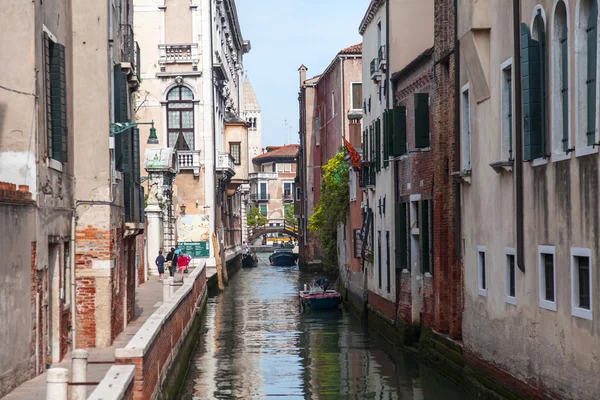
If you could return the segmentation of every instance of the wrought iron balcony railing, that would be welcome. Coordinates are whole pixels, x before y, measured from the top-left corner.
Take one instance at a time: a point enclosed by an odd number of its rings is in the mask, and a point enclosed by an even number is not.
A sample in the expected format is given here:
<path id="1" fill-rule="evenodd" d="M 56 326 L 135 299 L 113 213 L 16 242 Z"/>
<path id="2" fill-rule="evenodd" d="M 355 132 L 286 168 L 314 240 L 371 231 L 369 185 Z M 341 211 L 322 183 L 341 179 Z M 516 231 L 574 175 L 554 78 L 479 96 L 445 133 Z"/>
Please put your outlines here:
<path id="1" fill-rule="evenodd" d="M 361 163 L 361 168 L 359 172 L 359 185 L 361 189 L 363 189 L 375 187 L 376 181 L 376 172 L 374 163 L 369 161 L 365 161 Z"/>
<path id="2" fill-rule="evenodd" d="M 269 201 L 270 199 L 270 195 L 266 193 L 252 193 L 254 194 L 250 194 L 250 200 L 256 202 L 265 201 Z"/>

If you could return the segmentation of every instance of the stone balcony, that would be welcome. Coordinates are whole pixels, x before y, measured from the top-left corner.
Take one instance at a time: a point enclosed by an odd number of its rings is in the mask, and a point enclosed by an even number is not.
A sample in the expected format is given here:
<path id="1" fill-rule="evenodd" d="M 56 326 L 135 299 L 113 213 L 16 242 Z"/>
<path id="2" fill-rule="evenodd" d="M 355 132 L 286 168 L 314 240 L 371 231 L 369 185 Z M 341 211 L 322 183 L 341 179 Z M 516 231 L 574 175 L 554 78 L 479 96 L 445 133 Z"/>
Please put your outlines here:
<path id="1" fill-rule="evenodd" d="M 221 152 L 217 154 L 216 169 L 217 173 L 223 173 L 231 177 L 235 175 L 235 169 L 234 158 L 228 153 Z"/>
<path id="2" fill-rule="evenodd" d="M 248 177 L 249 180 L 251 181 L 263 179 L 265 180 L 276 179 L 278 178 L 278 174 L 275 172 L 259 172 L 257 173 L 250 173 Z"/>
<path id="3" fill-rule="evenodd" d="M 201 167 L 200 162 L 200 151 L 178 151 L 177 153 L 179 168 L 181 170 L 192 170 L 195 176 L 199 176 L 200 168 Z"/>
<path id="4" fill-rule="evenodd" d="M 191 44 L 159 44 L 159 64 L 162 72 L 164 72 L 167 64 L 185 64 L 187 63 L 192 64 L 193 71 L 197 71 L 197 67 L 199 62 L 199 57 L 198 44 L 193 43 Z"/>

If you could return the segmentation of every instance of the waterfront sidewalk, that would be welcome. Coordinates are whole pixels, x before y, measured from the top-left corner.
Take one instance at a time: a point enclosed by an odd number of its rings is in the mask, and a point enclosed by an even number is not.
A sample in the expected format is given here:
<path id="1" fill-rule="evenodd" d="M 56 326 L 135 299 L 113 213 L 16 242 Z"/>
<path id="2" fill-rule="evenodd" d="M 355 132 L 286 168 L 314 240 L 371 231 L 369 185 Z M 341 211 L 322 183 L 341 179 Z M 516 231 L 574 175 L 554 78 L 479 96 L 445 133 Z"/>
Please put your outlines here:
<path id="1" fill-rule="evenodd" d="M 157 277 L 151 276 L 148 281 L 136 289 L 135 308 L 136 316 L 116 338 L 111 347 L 101 349 L 97 348 L 86 349 L 89 353 L 88 362 L 87 381 L 98 383 L 103 379 L 109 369 L 114 365 L 115 355 L 115 349 L 125 347 L 130 340 L 147 320 L 162 303 L 162 283 L 158 282 Z M 37 400 L 46 398 L 46 374 L 44 373 L 24 383 L 3 398 L 3 400 Z M 69 352 L 61 363 L 53 366 L 71 370 L 71 356 Z M 92 393 L 96 386 L 90 384 L 87 388 L 88 396 Z"/>

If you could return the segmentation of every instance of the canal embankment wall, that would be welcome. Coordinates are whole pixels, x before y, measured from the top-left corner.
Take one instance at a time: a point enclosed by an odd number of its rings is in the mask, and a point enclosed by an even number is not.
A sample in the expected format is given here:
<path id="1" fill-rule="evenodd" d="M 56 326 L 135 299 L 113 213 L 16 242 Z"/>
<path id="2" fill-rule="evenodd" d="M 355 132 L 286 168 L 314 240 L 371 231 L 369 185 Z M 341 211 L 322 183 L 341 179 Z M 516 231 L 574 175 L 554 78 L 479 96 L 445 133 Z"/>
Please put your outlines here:
<path id="1" fill-rule="evenodd" d="M 196 268 L 190 272 L 182 284 L 154 313 L 144 324 L 126 346 L 115 350 L 115 363 L 89 399 L 93 400 L 166 399 L 175 397 L 186 372 L 190 356 L 200 333 L 199 327 L 205 311 L 208 290 L 207 269 L 204 261 L 200 260 Z"/>

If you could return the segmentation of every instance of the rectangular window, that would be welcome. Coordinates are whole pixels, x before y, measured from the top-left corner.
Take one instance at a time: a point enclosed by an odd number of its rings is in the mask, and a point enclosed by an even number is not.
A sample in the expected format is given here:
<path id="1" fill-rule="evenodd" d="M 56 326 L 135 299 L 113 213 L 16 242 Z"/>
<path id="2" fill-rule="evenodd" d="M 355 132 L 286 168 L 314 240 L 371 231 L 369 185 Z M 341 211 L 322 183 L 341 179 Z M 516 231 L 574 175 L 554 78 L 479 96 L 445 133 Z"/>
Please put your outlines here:
<path id="1" fill-rule="evenodd" d="M 403 270 L 408 269 L 408 248 L 407 239 L 408 241 L 407 203 L 395 203 L 395 261 L 396 269 L 400 269 Z"/>
<path id="2" fill-rule="evenodd" d="M 571 290 L 572 296 L 571 300 L 572 310 L 572 315 L 581 318 L 593 320 L 592 309 L 592 284 L 591 261 L 591 249 L 587 248 L 571 248 Z"/>
<path id="3" fill-rule="evenodd" d="M 331 118 L 336 115 L 335 104 L 335 93 L 332 89 L 331 94 Z"/>
<path id="4" fill-rule="evenodd" d="M 378 245 L 377 249 L 378 255 L 378 286 L 380 290 L 382 287 L 382 267 L 381 246 L 381 231 L 377 231 L 378 237 Z"/>
<path id="5" fill-rule="evenodd" d="M 262 214 L 262 215 L 266 217 L 267 215 L 267 204 L 261 204 L 260 206 L 260 210 Z"/>
<path id="6" fill-rule="evenodd" d="M 512 58 L 501 64 L 502 84 L 502 104 L 501 102 L 502 110 L 502 151 L 501 158 L 505 161 L 509 161 L 513 159 L 512 136 L 513 129 L 512 124 L 513 124 L 512 111 Z"/>
<path id="7" fill-rule="evenodd" d="M 506 273 L 505 296 L 505 301 L 510 304 L 516 305 L 516 301 L 515 294 L 516 290 L 515 286 L 516 278 L 515 276 L 516 272 L 516 267 L 515 248 L 505 248 L 505 261 Z"/>
<path id="8" fill-rule="evenodd" d="M 462 87 L 461 102 L 461 170 L 466 171 L 471 171 L 471 142 L 470 129 L 471 125 L 470 114 L 470 99 L 469 86 L 468 84 Z"/>
<path id="9" fill-rule="evenodd" d="M 261 182 L 259 183 L 258 200 L 268 200 L 267 182 Z"/>
<path id="10" fill-rule="evenodd" d="M 554 246 L 538 246 L 538 259 L 539 297 L 540 307 L 550 310 L 556 311 L 556 306 L 555 295 L 556 291 L 555 278 L 555 250 Z"/>
<path id="11" fill-rule="evenodd" d="M 431 265 L 431 259 L 430 254 L 431 248 L 430 238 L 431 240 L 429 227 L 430 227 L 429 215 L 430 207 L 430 202 L 427 200 L 422 200 L 420 208 L 421 213 L 419 216 L 420 221 L 419 226 L 421 245 L 421 269 L 424 274 L 429 274 L 432 272 Z"/>
<path id="12" fill-rule="evenodd" d="M 241 153 L 240 149 L 241 147 L 241 143 L 239 142 L 230 142 L 229 145 L 230 155 L 233 157 L 235 166 L 236 165 L 240 165 L 241 163 Z"/>
<path id="13" fill-rule="evenodd" d="M 293 183 L 289 182 L 285 182 L 283 186 L 283 199 L 286 200 L 292 200 L 292 191 Z"/>
<path id="14" fill-rule="evenodd" d="M 70 252 L 70 242 L 63 242 L 63 269 L 62 267 L 63 274 L 63 285 L 62 285 L 64 293 L 63 294 L 64 305 L 67 306 L 70 304 L 71 297 L 71 293 L 70 289 L 71 285 L 71 281 Z"/>
<path id="15" fill-rule="evenodd" d="M 377 24 L 377 47 L 378 49 L 381 47 L 382 43 L 382 26 L 381 21 L 378 21 Z"/>
<path id="16" fill-rule="evenodd" d="M 393 111 L 393 124 L 392 122 L 393 129 L 393 133 L 391 133 L 392 138 L 391 141 L 391 156 L 399 156 L 403 155 L 407 153 L 406 116 L 407 112 L 405 106 L 395 105 Z"/>
<path id="17" fill-rule="evenodd" d="M 296 201 L 300 201 L 301 199 L 301 189 L 302 188 L 298 187 L 296 189 Z"/>
<path id="18" fill-rule="evenodd" d="M 276 171 L 279 172 L 287 173 L 288 172 L 292 172 L 292 164 L 290 163 L 277 163 L 276 166 Z"/>
<path id="19" fill-rule="evenodd" d="M 415 123 L 415 144 L 416 148 L 428 148 L 430 145 L 430 140 L 429 135 L 430 131 L 429 116 L 429 93 L 418 93 L 414 95 L 414 103 L 415 109 L 414 113 Z"/>
<path id="20" fill-rule="evenodd" d="M 477 246 L 478 264 L 478 294 L 482 296 L 487 296 L 487 283 L 486 279 L 487 277 L 486 272 L 487 274 L 486 267 L 486 248 L 483 246 Z"/>
<path id="21" fill-rule="evenodd" d="M 390 232 L 386 230 L 386 283 L 386 287 L 387 293 L 391 293 L 391 276 L 390 255 Z"/>
<path id="22" fill-rule="evenodd" d="M 45 72 L 46 116 L 47 144 L 48 157 L 61 162 L 67 162 L 68 148 L 67 113 L 67 101 L 66 96 L 67 92 L 66 83 L 65 47 L 53 40 L 48 33 L 44 33 Z"/>
<path id="23" fill-rule="evenodd" d="M 355 82 L 351 84 L 351 105 L 352 109 L 356 110 L 360 110 L 361 109 L 362 87 L 362 83 L 358 82 L 359 83 Z"/>

